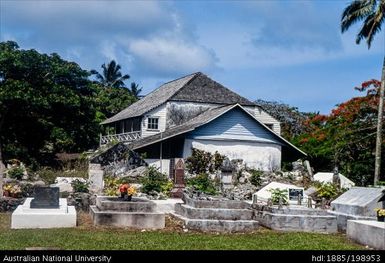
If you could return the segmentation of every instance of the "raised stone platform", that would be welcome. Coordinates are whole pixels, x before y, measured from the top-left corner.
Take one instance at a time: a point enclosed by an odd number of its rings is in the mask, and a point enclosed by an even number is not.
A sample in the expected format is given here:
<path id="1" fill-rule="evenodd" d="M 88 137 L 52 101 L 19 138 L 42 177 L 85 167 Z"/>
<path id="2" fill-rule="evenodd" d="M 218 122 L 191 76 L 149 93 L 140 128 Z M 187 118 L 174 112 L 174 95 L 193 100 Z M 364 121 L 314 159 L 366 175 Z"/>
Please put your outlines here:
<path id="1" fill-rule="evenodd" d="M 382 196 L 383 196 L 385 188 L 383 187 L 352 187 L 352 188 L 331 202 L 330 214 L 337 216 L 338 228 L 339 231 L 345 231 L 347 227 L 347 220 L 376 220 L 376 215 L 375 208 L 381 207 L 382 205 L 379 201 Z"/>
<path id="2" fill-rule="evenodd" d="M 185 196 L 184 199 L 185 203 L 181 204 L 179 203 L 175 205 L 175 213 L 170 214 L 183 221 L 186 228 L 194 230 L 205 231 L 228 232 L 242 232 L 255 230 L 259 227 L 259 223 L 253 219 L 254 215 L 253 211 L 251 208 L 250 204 L 241 201 L 225 200 L 215 200 L 211 201 L 205 200 L 196 200 Z"/>
<path id="3" fill-rule="evenodd" d="M 76 211 L 74 206 L 67 206 L 67 201 L 64 197 L 59 199 L 59 208 L 30 208 L 30 205 L 33 198 L 27 198 L 23 205 L 19 205 L 16 210 L 12 213 L 11 226 L 12 229 L 33 228 L 59 228 L 76 227 Z"/>
<path id="4" fill-rule="evenodd" d="M 372 221 L 364 220 L 347 220 L 347 237 L 359 243 L 376 249 L 385 250 L 385 222 Z"/>
<path id="5" fill-rule="evenodd" d="M 179 215 L 174 213 L 173 216 L 184 221 L 184 224 L 187 229 L 196 230 L 206 232 L 246 232 L 255 230 L 259 228 L 259 224 L 258 221 L 252 220 L 224 220 L 202 219 L 193 219 L 185 217 Z"/>
<path id="6" fill-rule="evenodd" d="M 118 197 L 97 196 L 95 206 L 90 206 L 90 213 L 94 223 L 94 225 L 103 225 L 123 227 L 160 229 L 165 227 L 165 214 L 161 212 L 156 211 L 156 204 L 149 200 L 133 197 L 131 201 L 124 201 Z"/>
<path id="7" fill-rule="evenodd" d="M 177 204 L 175 207 L 175 212 L 178 214 L 188 218 L 195 219 L 211 219 L 216 220 L 214 219 L 233 220 L 252 220 L 254 212 L 250 209 L 240 209 L 218 208 L 196 208 L 188 205 L 182 204 Z"/>
<path id="8" fill-rule="evenodd" d="M 299 206 L 290 206 L 279 209 L 275 206 L 271 207 L 263 206 L 256 209 L 256 217 L 262 225 L 274 230 L 287 231 L 315 232 L 324 233 L 337 233 L 337 220 L 336 216 L 330 215 L 324 210 L 308 208 Z"/>

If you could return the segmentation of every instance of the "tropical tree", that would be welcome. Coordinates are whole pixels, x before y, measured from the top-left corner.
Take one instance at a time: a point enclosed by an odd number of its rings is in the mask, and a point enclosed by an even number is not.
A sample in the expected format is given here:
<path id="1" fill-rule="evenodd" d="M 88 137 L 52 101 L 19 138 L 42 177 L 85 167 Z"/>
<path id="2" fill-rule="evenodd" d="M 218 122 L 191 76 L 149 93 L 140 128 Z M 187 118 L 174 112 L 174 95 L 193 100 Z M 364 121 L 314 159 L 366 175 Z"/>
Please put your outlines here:
<path id="1" fill-rule="evenodd" d="M 91 74 L 95 75 L 97 79 L 103 86 L 108 87 L 117 87 L 115 88 L 125 87 L 125 85 L 124 81 L 129 79 L 130 77 L 128 74 L 122 75 L 121 70 L 121 66 L 118 64 L 113 60 L 107 64 L 108 65 L 104 64 L 101 66 L 103 70 L 101 74 L 95 70 L 91 70 Z"/>
<path id="2" fill-rule="evenodd" d="M 297 108 L 280 102 L 272 101 L 266 101 L 259 99 L 254 102 L 269 114 L 281 122 L 281 135 L 285 138 L 290 140 L 299 135 L 305 132 L 306 126 L 304 125 L 307 118 L 311 116 L 311 113 L 300 112 Z"/>
<path id="3" fill-rule="evenodd" d="M 375 35 L 381 31 L 381 25 L 384 24 L 385 18 L 385 0 L 355 0 L 343 10 L 341 21 L 341 29 L 342 33 L 346 32 L 353 24 L 362 21 L 362 26 L 356 37 L 356 43 L 359 44 L 365 38 L 368 48 L 370 48 Z M 384 104 L 385 80 L 385 55 L 384 57 L 381 82 L 379 103 L 378 106 L 377 133 L 376 141 L 375 162 L 374 185 L 378 184 L 381 168 L 381 155 L 382 133 L 382 128 Z"/>
<path id="4" fill-rule="evenodd" d="M 97 101 L 95 97 L 95 90 L 88 78 L 89 72 L 80 68 L 76 63 L 63 60 L 58 54 L 42 54 L 34 50 L 21 50 L 16 42 L 0 42 L 0 161 L 16 158 L 30 165 L 37 166 L 41 164 L 45 165 L 54 160 L 54 154 L 61 152 L 80 152 L 91 148 L 97 145 L 100 127 L 95 117 L 96 115 Z M 3 167 L 0 162 L 0 169 Z"/>
<path id="5" fill-rule="evenodd" d="M 137 84 L 134 82 L 132 82 L 131 85 L 130 89 L 129 87 L 129 92 L 131 96 L 133 96 L 137 101 L 139 98 L 140 94 L 142 90 L 142 88 L 139 88 L 139 84 Z"/>
<path id="6" fill-rule="evenodd" d="M 340 104 L 327 115 L 315 115 L 308 118 L 305 123 L 305 127 L 300 135 L 290 141 L 298 146 L 307 153 L 314 168 L 318 171 L 332 170 L 334 166 L 338 166 L 340 171 L 357 184 L 364 186 L 373 183 L 375 161 L 373 157 L 373 149 L 375 148 L 376 140 L 377 112 L 379 97 L 379 87 L 380 81 L 372 80 L 362 83 L 358 90 L 362 92 L 367 91 L 366 96 L 358 96 Z M 383 165 L 380 172 L 385 173 L 385 168 Z M 383 154 L 381 162 L 385 162 L 385 157 Z M 385 134 L 383 129 L 382 136 Z"/>

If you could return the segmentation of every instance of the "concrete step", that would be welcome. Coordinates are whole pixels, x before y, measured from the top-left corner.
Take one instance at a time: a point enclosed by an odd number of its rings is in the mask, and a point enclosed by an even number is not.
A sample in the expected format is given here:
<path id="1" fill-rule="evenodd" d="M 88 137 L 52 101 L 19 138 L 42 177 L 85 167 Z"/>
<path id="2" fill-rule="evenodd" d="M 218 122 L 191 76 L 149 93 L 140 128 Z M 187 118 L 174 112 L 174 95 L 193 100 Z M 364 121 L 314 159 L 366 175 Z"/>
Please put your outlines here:
<path id="1" fill-rule="evenodd" d="M 327 211 L 327 210 L 309 208 L 301 206 L 296 206 L 290 205 L 292 206 L 283 206 L 280 210 L 277 206 L 269 207 L 268 207 L 262 211 L 267 212 L 278 214 L 295 215 L 314 215 L 325 216 L 329 215 Z"/>
<path id="2" fill-rule="evenodd" d="M 241 232 L 252 231 L 258 229 L 259 225 L 258 221 L 252 220 L 224 220 L 202 219 L 193 219 L 187 218 L 178 214 L 172 213 L 171 215 L 183 221 L 186 228 L 192 230 L 196 230 L 206 232 Z"/>
<path id="3" fill-rule="evenodd" d="M 175 204 L 175 213 L 176 213 L 190 219 L 202 219 L 225 220 L 252 220 L 254 214 L 253 210 L 249 209 L 236 209 L 214 208 L 197 208 L 184 204 Z"/>
<path id="4" fill-rule="evenodd" d="M 285 214 L 281 214 L 266 212 L 258 212 L 256 219 L 260 222 L 260 224 L 268 228 L 275 230 L 287 231 L 306 232 L 332 233 L 337 233 L 337 217 L 329 215 L 328 216 L 320 215 L 311 215 L 305 214 L 301 215 Z"/>
<path id="5" fill-rule="evenodd" d="M 233 209 L 247 209 L 251 207 L 248 203 L 244 201 L 228 200 L 199 200 L 193 199 L 184 194 L 183 198 L 186 204 L 192 207 L 199 208 L 212 208 Z"/>

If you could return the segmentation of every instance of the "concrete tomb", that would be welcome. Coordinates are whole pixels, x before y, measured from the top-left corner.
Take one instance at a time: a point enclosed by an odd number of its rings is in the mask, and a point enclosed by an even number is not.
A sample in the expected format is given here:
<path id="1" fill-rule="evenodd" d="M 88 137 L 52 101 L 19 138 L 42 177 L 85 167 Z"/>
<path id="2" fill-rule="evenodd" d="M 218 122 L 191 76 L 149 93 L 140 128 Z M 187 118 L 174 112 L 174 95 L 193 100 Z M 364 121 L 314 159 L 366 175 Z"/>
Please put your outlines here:
<path id="1" fill-rule="evenodd" d="M 364 220 L 347 220 L 347 237 L 359 243 L 376 249 L 385 250 L 385 223 L 383 222 Z"/>
<path id="2" fill-rule="evenodd" d="M 103 225 L 123 227 L 143 228 L 156 229 L 160 229 L 165 227 L 165 213 L 159 212 L 156 209 L 156 204 L 150 200 L 134 197 L 132 197 L 131 201 L 126 201 L 119 197 L 99 196 L 96 199 L 96 206 L 90 206 L 90 212 L 94 225 Z"/>
<path id="3" fill-rule="evenodd" d="M 186 228 L 189 229 L 207 232 L 215 231 L 216 232 L 239 232 L 252 231 L 258 229 L 259 225 L 258 221 L 254 221 L 254 212 L 251 208 L 251 205 L 243 201 L 229 200 L 198 200 L 191 198 L 184 194 L 184 203 L 179 203 L 175 204 L 175 212 L 170 214 L 183 221 Z"/>
<path id="4" fill-rule="evenodd" d="M 259 201 L 257 202 L 262 202 L 266 203 L 271 197 L 272 194 L 271 191 L 273 189 L 287 190 L 287 195 L 289 203 L 289 204 L 296 205 L 298 204 L 298 199 L 299 195 L 300 195 L 302 199 L 301 203 L 306 203 L 308 199 L 308 197 L 304 191 L 304 187 L 299 187 L 291 184 L 287 184 L 276 182 L 271 182 L 257 192 L 253 194 L 253 199 Z"/>
<path id="5" fill-rule="evenodd" d="M 265 227 L 275 230 L 285 231 L 308 232 L 331 233 L 337 233 L 337 217 L 329 214 L 326 210 L 309 208 L 302 206 L 294 205 L 279 207 L 275 205 L 271 206 L 256 206 L 256 219 Z"/>
<path id="6" fill-rule="evenodd" d="M 338 231 L 345 231 L 347 226 L 347 220 L 376 220 L 376 215 L 375 208 L 383 207 L 379 200 L 383 197 L 385 188 L 367 187 L 352 187 L 352 188 L 331 202 L 331 209 L 328 211 L 329 213 L 337 216 L 338 226 Z"/>
<path id="7" fill-rule="evenodd" d="M 15 229 L 28 228 L 51 228 L 76 227 L 76 211 L 74 206 L 68 206 L 66 198 L 59 198 L 59 187 L 40 187 L 35 189 L 34 198 L 27 198 L 23 205 L 19 205 L 16 210 L 12 213 L 11 224 L 11 228 Z"/>

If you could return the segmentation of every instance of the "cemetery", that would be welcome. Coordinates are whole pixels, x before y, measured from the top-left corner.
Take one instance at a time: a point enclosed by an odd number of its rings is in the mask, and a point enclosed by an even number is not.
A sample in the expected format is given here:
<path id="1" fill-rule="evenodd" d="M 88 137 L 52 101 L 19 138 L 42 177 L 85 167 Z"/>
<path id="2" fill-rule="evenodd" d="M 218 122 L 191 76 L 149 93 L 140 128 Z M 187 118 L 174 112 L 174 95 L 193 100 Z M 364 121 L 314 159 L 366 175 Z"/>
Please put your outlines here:
<path id="1" fill-rule="evenodd" d="M 338 239 L 350 242 L 352 247 L 361 245 L 376 249 L 384 249 L 385 223 L 377 221 L 376 208 L 382 208 L 385 197 L 385 189 L 380 187 L 352 187 L 331 201 L 317 198 L 314 187 L 304 180 L 308 173 L 304 165 L 287 174 L 271 173 L 266 174 L 246 169 L 239 160 L 233 161 L 224 158 L 223 164 L 206 177 L 192 174 L 190 160 L 175 160 L 174 178 L 169 179 L 150 166 L 137 161 L 132 154 L 126 162 L 116 161 L 105 165 L 89 163 L 89 178 L 57 178 L 53 185 L 36 184 L 32 193 L 27 197 L 16 198 L 3 195 L 1 202 L 8 202 L 12 205 L 2 205 L 2 220 L 8 221 L 8 226 L 2 224 L 1 228 L 10 231 L 21 228 L 25 231 L 54 231 L 85 228 L 102 235 L 104 228 L 121 229 L 129 234 L 138 231 L 145 236 L 144 232 L 161 234 L 170 233 L 182 233 L 192 238 L 220 236 L 243 240 L 239 233 L 247 234 L 247 238 L 263 241 L 264 235 L 284 234 L 288 239 L 300 234 L 305 240 L 307 235 L 329 234 L 319 239 Z M 131 167 L 117 177 L 115 173 L 128 163 Z M 4 179 L 9 184 L 11 179 Z M 11 181 L 16 186 L 17 181 Z M 168 191 L 162 193 L 162 188 Z M 262 249 L 265 244 L 259 244 Z M 346 237 L 339 236 L 346 233 Z"/>

